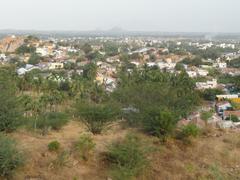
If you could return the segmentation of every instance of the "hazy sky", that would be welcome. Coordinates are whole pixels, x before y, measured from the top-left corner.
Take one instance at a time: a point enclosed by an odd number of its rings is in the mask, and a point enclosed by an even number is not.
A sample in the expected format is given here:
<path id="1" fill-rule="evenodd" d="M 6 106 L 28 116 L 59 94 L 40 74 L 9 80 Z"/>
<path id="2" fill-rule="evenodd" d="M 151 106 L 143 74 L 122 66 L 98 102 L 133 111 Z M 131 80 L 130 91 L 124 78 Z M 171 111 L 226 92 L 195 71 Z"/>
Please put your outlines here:
<path id="1" fill-rule="evenodd" d="M 0 29 L 17 29 L 40 30 L 81 30 L 110 29 L 115 26 L 120 27 L 126 30 L 136 30 L 172 32 L 240 32 L 240 0 L 1 0 L 0 7 Z"/>

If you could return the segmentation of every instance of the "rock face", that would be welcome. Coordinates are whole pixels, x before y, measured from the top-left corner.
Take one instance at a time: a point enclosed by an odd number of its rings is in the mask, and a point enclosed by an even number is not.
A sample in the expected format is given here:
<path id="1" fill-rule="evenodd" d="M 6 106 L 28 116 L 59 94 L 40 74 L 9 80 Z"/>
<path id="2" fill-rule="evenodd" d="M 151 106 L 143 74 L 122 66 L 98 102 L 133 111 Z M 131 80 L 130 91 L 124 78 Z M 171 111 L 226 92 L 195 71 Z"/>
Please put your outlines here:
<path id="1" fill-rule="evenodd" d="M 4 38 L 5 39 L 0 40 L 0 51 L 5 53 L 7 52 L 11 52 L 9 53 L 13 52 L 19 47 L 24 44 L 24 37 L 8 36 Z"/>

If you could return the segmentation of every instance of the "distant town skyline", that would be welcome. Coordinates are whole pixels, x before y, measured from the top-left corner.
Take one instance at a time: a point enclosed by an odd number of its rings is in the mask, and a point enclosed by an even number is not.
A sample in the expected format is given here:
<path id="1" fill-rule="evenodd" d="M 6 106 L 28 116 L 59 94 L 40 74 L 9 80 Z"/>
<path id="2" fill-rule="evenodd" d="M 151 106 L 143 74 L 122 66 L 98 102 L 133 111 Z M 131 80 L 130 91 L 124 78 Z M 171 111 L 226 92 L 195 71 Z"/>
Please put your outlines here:
<path id="1" fill-rule="evenodd" d="M 0 29 L 38 30 L 57 30 L 61 31 L 66 30 L 78 31 L 101 30 L 108 30 L 118 26 L 124 30 L 133 31 L 148 31 L 171 32 L 224 32 L 235 33 L 240 32 L 240 26 L 239 21 L 240 13 L 239 9 L 240 5 L 240 1 L 234 0 L 147 0 L 88 0 L 86 1 L 80 0 L 22 0 L 4 0 L 1 2 L 0 21 Z"/>

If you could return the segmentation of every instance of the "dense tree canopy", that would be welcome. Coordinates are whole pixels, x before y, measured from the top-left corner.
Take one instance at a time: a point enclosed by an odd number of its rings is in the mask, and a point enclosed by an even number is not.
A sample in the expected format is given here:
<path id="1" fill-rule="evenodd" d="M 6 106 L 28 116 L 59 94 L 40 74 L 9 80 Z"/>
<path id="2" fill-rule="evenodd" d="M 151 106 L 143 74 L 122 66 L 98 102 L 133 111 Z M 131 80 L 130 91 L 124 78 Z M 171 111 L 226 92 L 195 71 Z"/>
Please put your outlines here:
<path id="1" fill-rule="evenodd" d="M 41 58 L 40 56 L 34 53 L 33 55 L 32 53 L 28 61 L 29 64 L 35 65 L 39 63 Z"/>
<path id="2" fill-rule="evenodd" d="M 32 46 L 28 46 L 24 44 L 25 45 L 23 45 L 16 49 L 16 53 L 19 54 L 34 53 L 36 52 L 36 48 Z"/>
<path id="3" fill-rule="evenodd" d="M 236 58 L 238 59 L 231 60 L 228 64 L 228 66 L 236 68 L 240 68 L 240 58 Z"/>
<path id="4" fill-rule="evenodd" d="M 207 89 L 203 91 L 202 94 L 203 99 L 210 101 L 214 101 L 216 99 L 216 95 L 220 95 L 225 93 L 220 89 Z"/>
<path id="5" fill-rule="evenodd" d="M 83 73 L 83 77 L 89 80 L 94 80 L 96 76 L 97 71 L 97 67 L 96 64 L 92 63 L 85 65 Z"/>
<path id="6" fill-rule="evenodd" d="M 195 90 L 195 84 L 188 76 L 184 71 L 178 75 L 167 73 L 163 73 L 158 70 L 160 69 L 150 69 L 146 68 L 143 70 L 136 70 L 131 74 L 122 73 L 118 89 L 114 92 L 113 97 L 119 102 L 126 108 L 133 111 L 131 118 L 136 119 L 138 124 L 141 119 L 144 122 L 149 121 L 149 117 L 153 118 L 152 121 L 152 125 L 147 124 L 148 129 L 154 125 L 158 124 L 159 128 L 158 133 L 154 132 L 156 127 L 150 131 L 155 134 L 164 134 L 162 129 L 160 132 L 161 128 L 168 128 L 172 127 L 171 125 L 164 127 L 161 125 L 166 125 L 163 121 L 167 119 L 174 124 L 181 118 L 185 117 L 191 112 L 192 112 L 199 103 L 199 99 L 198 94 Z"/>
<path id="7" fill-rule="evenodd" d="M 223 75 L 222 75 L 218 77 L 218 82 L 221 83 L 228 84 L 232 84 L 238 89 L 240 89 L 240 76 Z"/>
<path id="8" fill-rule="evenodd" d="M 0 110 L 0 131 L 11 131 L 15 129 L 20 123 L 21 117 L 21 112 L 19 104 L 18 98 L 16 95 L 16 88 L 14 70 L 8 67 L 1 67 L 0 70 L 0 103 L 1 101 Z"/>
<path id="9" fill-rule="evenodd" d="M 182 63 L 192 66 L 197 66 L 197 67 L 203 64 L 204 64 L 201 58 L 200 57 L 196 57 L 192 59 L 188 58 L 185 58 L 182 62 Z"/>
<path id="10" fill-rule="evenodd" d="M 80 48 L 84 51 L 85 55 L 86 54 L 90 53 L 92 50 L 92 48 L 90 44 L 86 43 Z"/>
<path id="11" fill-rule="evenodd" d="M 118 47 L 119 47 L 116 43 L 110 42 L 109 42 L 105 44 L 104 47 L 104 51 L 105 51 L 107 55 L 112 56 L 114 56 L 118 54 Z"/>

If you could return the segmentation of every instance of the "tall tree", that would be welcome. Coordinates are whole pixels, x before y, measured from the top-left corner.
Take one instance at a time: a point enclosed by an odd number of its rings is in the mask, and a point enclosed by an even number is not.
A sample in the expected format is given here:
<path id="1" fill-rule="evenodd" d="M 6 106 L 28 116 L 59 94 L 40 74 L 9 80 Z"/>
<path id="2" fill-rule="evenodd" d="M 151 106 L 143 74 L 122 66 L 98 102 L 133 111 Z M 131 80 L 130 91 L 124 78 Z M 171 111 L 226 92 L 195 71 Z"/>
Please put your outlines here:
<path id="1" fill-rule="evenodd" d="M 94 63 L 90 63 L 90 64 L 85 65 L 83 73 L 83 77 L 91 81 L 93 81 L 96 77 L 97 71 L 97 67 Z"/>
<path id="2" fill-rule="evenodd" d="M 0 103 L 1 101 L 0 110 L 0 131 L 4 131 L 9 132 L 16 129 L 20 123 L 22 113 L 21 112 L 19 104 L 18 98 L 16 95 L 16 81 L 14 72 L 12 68 L 6 67 L 1 67 L 0 70 Z"/>
<path id="3" fill-rule="evenodd" d="M 35 65 L 39 63 L 41 59 L 42 58 L 38 55 L 34 53 L 30 56 L 30 57 L 28 61 L 29 64 Z"/>
<path id="4" fill-rule="evenodd" d="M 92 50 L 92 48 L 90 44 L 86 43 L 80 48 L 84 51 L 85 54 L 89 54 Z"/>

